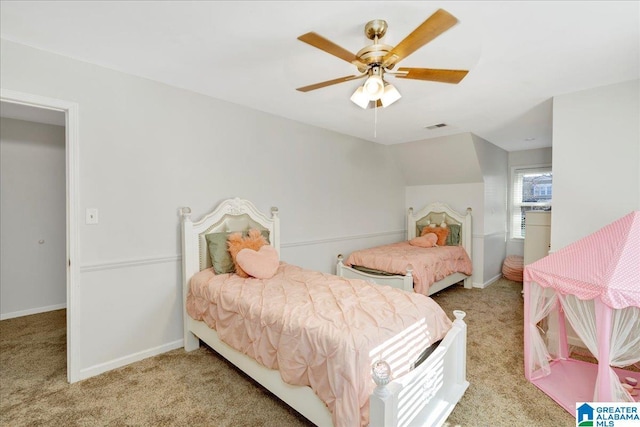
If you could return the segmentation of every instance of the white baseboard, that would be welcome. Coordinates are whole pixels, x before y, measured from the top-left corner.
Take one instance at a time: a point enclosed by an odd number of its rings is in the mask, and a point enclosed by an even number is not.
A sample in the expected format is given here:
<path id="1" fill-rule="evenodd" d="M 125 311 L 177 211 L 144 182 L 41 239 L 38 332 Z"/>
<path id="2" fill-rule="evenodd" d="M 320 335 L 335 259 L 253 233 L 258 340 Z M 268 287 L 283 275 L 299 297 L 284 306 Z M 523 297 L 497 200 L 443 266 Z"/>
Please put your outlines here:
<path id="1" fill-rule="evenodd" d="M 478 283 L 474 282 L 473 285 L 474 288 L 478 288 L 483 289 L 489 286 L 494 283 L 502 277 L 502 274 L 498 274 L 484 283 Z"/>
<path id="2" fill-rule="evenodd" d="M 8 313 L 0 314 L 0 320 L 4 320 L 19 317 L 36 314 L 62 309 L 66 309 L 66 303 L 61 304 L 53 305 L 48 306 L 35 308 L 13 312 Z"/>
<path id="3" fill-rule="evenodd" d="M 82 380 L 99 375 L 105 372 L 113 370 L 147 358 L 151 357 L 179 348 L 183 347 L 183 339 L 180 339 L 173 342 L 126 356 L 86 368 L 80 370 L 80 376 L 79 380 Z"/>

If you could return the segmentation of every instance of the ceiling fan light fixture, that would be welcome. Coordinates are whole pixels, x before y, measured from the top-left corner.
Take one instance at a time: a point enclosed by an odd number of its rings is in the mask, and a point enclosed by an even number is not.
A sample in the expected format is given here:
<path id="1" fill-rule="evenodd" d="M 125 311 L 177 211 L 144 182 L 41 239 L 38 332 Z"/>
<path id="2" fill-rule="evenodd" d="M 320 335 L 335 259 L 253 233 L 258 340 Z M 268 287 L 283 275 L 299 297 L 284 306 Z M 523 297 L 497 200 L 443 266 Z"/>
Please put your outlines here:
<path id="1" fill-rule="evenodd" d="M 391 84 L 387 84 L 384 89 L 384 91 L 380 99 L 382 106 L 386 107 L 392 104 L 402 97 L 397 89 Z"/>
<path id="2" fill-rule="evenodd" d="M 384 83 L 382 79 L 379 75 L 373 75 L 368 77 L 363 86 L 365 92 L 369 98 L 369 100 L 378 100 L 383 95 L 384 91 Z"/>
<path id="3" fill-rule="evenodd" d="M 365 92 L 363 86 L 359 86 L 356 90 L 352 95 L 350 99 L 354 103 L 360 107 L 364 109 L 366 109 L 370 101 L 369 97 Z"/>

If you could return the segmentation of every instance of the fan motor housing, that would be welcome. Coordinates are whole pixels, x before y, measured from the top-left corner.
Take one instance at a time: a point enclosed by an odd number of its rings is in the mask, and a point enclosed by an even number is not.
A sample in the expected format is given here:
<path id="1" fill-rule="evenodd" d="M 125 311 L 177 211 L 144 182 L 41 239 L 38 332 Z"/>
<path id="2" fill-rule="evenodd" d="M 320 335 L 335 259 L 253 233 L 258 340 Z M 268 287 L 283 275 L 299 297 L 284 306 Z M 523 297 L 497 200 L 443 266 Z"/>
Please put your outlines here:
<path id="1" fill-rule="evenodd" d="M 367 65 L 380 64 L 385 55 L 392 49 L 392 46 L 381 44 L 376 43 L 365 47 L 356 53 L 356 58 Z"/>
<path id="2" fill-rule="evenodd" d="M 386 21 L 380 19 L 376 19 L 368 22 L 365 26 L 364 31 L 367 38 L 375 42 L 371 45 L 367 46 L 357 52 L 356 57 L 359 61 L 369 66 L 377 65 L 381 64 L 384 57 L 393 47 L 385 44 L 378 43 L 378 40 L 383 37 L 386 33 L 388 26 Z"/>

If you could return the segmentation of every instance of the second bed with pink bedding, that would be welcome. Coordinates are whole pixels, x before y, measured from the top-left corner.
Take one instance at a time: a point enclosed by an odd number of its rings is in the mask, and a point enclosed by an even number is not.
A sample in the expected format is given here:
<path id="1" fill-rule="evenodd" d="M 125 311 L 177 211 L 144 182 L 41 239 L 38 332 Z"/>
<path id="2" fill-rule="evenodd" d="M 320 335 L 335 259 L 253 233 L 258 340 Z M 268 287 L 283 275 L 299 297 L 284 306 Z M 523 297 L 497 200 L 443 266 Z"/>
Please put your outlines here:
<path id="1" fill-rule="evenodd" d="M 407 241 L 395 243 L 356 251 L 350 254 L 345 263 L 349 266 L 363 267 L 388 273 L 401 275 L 406 273 L 408 266 L 413 268 L 414 292 L 429 295 L 429 286 L 434 283 L 454 273 L 463 273 L 469 276 L 472 272 L 472 262 L 463 246 L 440 246 L 428 248 L 413 246 Z"/>
<path id="2" fill-rule="evenodd" d="M 409 371 L 411 365 L 425 348 L 443 338 L 451 327 L 451 321 L 438 304 L 425 295 L 407 292 L 393 288 L 308 270 L 282 262 L 275 276 L 270 279 L 242 278 L 235 274 L 215 275 L 211 269 L 202 270 L 191 279 L 187 303 L 188 314 L 194 319 L 203 321 L 217 332 L 221 340 L 267 367 L 279 370 L 283 380 L 290 384 L 310 386 L 329 408 L 335 426 L 364 426 L 368 424 L 369 397 L 375 386 L 371 378 L 371 364 L 381 358 L 390 363 L 395 378 Z M 402 351 L 391 349 L 393 344 L 402 346 Z"/>
<path id="3" fill-rule="evenodd" d="M 336 274 L 342 277 L 366 280 L 425 295 L 433 295 L 453 285 L 461 284 L 467 289 L 473 288 L 472 277 L 473 268 L 472 255 L 472 210 L 469 206 L 465 212 L 457 212 L 444 202 L 431 202 L 415 213 L 412 207 L 408 209 L 407 217 L 406 240 L 399 242 L 361 249 L 351 253 L 345 260 L 342 254 L 338 254 L 338 261 L 336 265 Z"/>

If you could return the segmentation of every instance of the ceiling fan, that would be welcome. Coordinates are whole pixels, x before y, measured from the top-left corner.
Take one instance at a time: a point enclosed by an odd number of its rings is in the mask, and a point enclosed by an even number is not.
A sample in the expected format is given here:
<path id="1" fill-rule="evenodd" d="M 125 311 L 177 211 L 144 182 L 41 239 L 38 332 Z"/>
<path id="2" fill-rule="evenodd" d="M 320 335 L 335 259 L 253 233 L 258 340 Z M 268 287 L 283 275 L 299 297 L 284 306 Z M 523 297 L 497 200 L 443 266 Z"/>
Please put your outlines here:
<path id="1" fill-rule="evenodd" d="M 298 37 L 299 40 L 355 65 L 361 74 L 342 77 L 298 88 L 297 91 L 306 92 L 348 81 L 366 78 L 364 84 L 358 87 L 351 97 L 351 101 L 363 108 L 371 106 L 380 106 L 385 107 L 398 100 L 401 96 L 394 86 L 385 81 L 385 75 L 392 75 L 398 78 L 412 79 L 457 84 L 467 75 L 468 70 L 460 70 L 400 67 L 395 71 L 391 71 L 397 63 L 437 37 L 455 25 L 459 20 L 443 9 L 439 9 L 394 47 L 379 43 L 380 39 L 387 33 L 387 23 L 383 20 L 372 20 L 367 23 L 364 30 L 365 34 L 373 43 L 354 54 L 314 32 L 309 32 Z"/>

